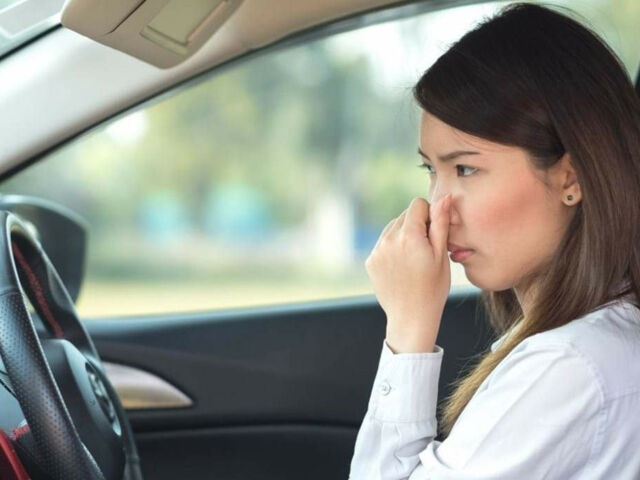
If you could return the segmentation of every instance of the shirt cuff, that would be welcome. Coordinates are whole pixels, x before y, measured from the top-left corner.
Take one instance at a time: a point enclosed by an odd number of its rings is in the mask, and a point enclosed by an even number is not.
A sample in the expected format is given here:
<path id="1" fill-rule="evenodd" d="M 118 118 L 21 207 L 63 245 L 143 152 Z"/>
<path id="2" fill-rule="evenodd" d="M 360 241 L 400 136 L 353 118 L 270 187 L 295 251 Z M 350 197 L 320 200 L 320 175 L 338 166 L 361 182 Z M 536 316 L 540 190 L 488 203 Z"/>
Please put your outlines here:
<path id="1" fill-rule="evenodd" d="M 438 394 L 438 384 L 442 359 L 444 354 L 444 349 L 436 344 L 434 352 L 406 353 L 393 353 L 384 339 L 378 367 L 371 394 L 369 406 L 374 418 L 383 422 L 417 422 L 435 419 Z"/>

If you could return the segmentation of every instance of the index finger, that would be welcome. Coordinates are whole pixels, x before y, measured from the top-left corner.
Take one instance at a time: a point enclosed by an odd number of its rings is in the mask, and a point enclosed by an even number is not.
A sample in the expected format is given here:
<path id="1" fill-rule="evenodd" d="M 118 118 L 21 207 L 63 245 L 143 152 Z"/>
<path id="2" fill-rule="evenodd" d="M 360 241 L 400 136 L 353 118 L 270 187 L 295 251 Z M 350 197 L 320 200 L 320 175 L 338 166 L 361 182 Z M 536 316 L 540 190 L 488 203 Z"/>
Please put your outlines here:
<path id="1" fill-rule="evenodd" d="M 406 232 L 414 232 L 419 235 L 428 236 L 428 229 L 430 221 L 430 214 L 431 206 L 427 200 L 421 197 L 415 197 L 411 202 L 409 207 L 402 227 Z"/>

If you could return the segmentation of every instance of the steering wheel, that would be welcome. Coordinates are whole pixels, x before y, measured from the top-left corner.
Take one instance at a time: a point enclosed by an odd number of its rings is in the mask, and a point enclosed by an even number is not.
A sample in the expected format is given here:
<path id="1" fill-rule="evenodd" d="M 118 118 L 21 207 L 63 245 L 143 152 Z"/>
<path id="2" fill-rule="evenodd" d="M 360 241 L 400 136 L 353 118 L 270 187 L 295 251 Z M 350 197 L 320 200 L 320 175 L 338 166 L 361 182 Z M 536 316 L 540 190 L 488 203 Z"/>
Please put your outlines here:
<path id="1" fill-rule="evenodd" d="M 31 480 L 142 480 L 138 455 L 130 424 L 117 395 L 106 374 L 94 344 L 77 316 L 73 302 L 59 276 L 39 243 L 20 218 L 7 211 L 0 211 L 0 353 L 16 397 L 27 422 L 15 440 L 15 446 Z M 53 338 L 40 340 L 23 297 L 24 292 Z"/>

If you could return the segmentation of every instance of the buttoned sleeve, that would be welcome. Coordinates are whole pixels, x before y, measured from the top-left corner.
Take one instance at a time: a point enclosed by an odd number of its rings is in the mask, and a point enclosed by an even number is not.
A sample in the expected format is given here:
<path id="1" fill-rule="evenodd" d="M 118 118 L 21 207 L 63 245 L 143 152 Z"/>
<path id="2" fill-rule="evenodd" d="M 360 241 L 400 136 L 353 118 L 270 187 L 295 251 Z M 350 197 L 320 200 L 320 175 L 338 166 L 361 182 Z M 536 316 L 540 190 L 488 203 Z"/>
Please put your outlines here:
<path id="1" fill-rule="evenodd" d="M 522 478 L 568 480 L 589 477 L 590 460 L 597 455 L 606 418 L 605 395 L 597 371 L 591 361 L 570 345 L 533 342 L 526 339 L 505 358 L 479 388 L 458 419 L 448 437 L 442 442 L 432 440 L 436 433 L 435 411 L 440 352 L 429 354 L 395 354 L 383 351 L 368 409 L 358 435 L 351 466 L 350 480 L 489 480 Z M 390 386 L 389 394 L 383 395 L 385 382 Z M 423 384 L 419 386 L 405 387 L 411 382 Z M 397 395 L 392 397 L 395 385 Z"/>
<path id="2" fill-rule="evenodd" d="M 435 345 L 435 353 L 393 353 L 384 340 L 377 371 L 371 393 L 367 411 L 357 437 L 349 475 L 349 480 L 398 479 L 407 478 L 419 462 L 418 453 L 422 451 L 437 433 L 436 410 L 440 369 L 444 351 L 440 346 Z"/>

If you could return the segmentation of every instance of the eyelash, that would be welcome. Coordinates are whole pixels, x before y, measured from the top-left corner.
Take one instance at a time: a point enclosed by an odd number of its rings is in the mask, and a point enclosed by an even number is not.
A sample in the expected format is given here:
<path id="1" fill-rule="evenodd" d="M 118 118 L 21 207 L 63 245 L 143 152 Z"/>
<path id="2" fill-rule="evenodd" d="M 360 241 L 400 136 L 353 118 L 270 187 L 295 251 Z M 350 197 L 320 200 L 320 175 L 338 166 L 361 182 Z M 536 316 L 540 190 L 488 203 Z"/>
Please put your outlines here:
<path id="1" fill-rule="evenodd" d="M 456 165 L 456 167 L 458 167 L 470 169 L 474 172 L 468 175 L 463 175 L 463 178 L 473 175 L 478 169 L 474 167 L 471 167 L 463 165 Z M 417 165 L 420 168 L 432 168 L 431 165 L 425 164 L 426 163 L 421 163 Z M 429 175 L 435 175 L 435 172 L 429 171 L 428 172 Z"/>

